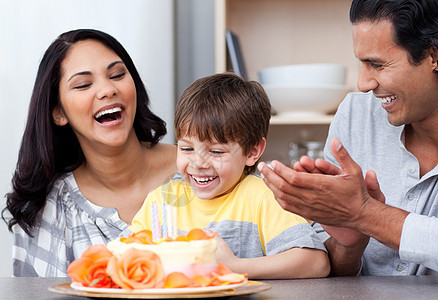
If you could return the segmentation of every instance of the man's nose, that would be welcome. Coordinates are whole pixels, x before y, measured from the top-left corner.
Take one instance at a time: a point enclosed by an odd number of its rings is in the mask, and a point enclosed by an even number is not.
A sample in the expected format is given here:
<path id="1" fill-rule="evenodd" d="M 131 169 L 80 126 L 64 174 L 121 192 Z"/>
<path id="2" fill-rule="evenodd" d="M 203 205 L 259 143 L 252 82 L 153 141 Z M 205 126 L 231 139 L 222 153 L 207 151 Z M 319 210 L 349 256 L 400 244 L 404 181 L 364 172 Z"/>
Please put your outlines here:
<path id="1" fill-rule="evenodd" d="M 379 84 L 377 80 L 373 74 L 373 72 L 370 72 L 366 67 L 362 67 L 360 71 L 359 76 L 357 82 L 357 86 L 360 91 L 365 93 L 375 89 L 377 88 Z"/>

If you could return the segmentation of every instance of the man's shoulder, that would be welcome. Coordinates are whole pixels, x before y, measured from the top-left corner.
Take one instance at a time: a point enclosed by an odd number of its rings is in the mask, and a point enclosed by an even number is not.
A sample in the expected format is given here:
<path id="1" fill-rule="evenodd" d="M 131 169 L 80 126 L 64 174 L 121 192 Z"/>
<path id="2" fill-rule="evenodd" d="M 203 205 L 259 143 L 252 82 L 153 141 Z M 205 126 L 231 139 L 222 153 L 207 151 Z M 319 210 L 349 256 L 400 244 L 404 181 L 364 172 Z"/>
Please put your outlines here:
<path id="1" fill-rule="evenodd" d="M 351 129 L 356 127 L 361 128 L 365 126 L 385 128 L 390 125 L 388 121 L 387 112 L 382 107 L 379 99 L 376 98 L 372 92 L 365 93 L 353 92 L 348 94 L 344 100 L 340 104 L 336 113 L 334 123 L 340 124 L 342 126 L 347 126 Z"/>
<path id="2" fill-rule="evenodd" d="M 365 93 L 359 92 L 349 92 L 339 106 L 339 109 L 345 109 L 347 106 L 349 110 L 367 109 L 375 110 L 373 109 L 381 110 L 383 113 L 383 110 L 379 104 L 380 104 L 379 100 L 376 98 L 372 92 Z"/>

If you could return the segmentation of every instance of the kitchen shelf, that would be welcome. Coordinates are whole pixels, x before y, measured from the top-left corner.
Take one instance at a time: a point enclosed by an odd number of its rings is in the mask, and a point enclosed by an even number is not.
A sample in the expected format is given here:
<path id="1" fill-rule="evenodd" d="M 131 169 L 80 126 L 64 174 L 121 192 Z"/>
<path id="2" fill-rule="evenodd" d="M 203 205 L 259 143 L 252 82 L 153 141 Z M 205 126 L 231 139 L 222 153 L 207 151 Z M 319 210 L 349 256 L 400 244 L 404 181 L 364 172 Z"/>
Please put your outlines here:
<path id="1" fill-rule="evenodd" d="M 225 36 L 226 30 L 230 30 L 238 37 L 249 79 L 258 80 L 257 74 L 260 69 L 287 64 L 316 63 L 339 63 L 347 66 L 347 76 L 346 85 L 355 86 L 360 64 L 353 54 L 352 43 L 351 25 L 349 19 L 349 9 L 351 0 L 215 0 L 215 63 L 216 73 L 231 70 L 230 61 L 227 56 Z"/>
<path id="2" fill-rule="evenodd" d="M 230 30 L 238 37 L 243 59 L 249 79 L 258 81 L 258 71 L 264 68 L 282 65 L 310 63 L 336 63 L 343 64 L 347 67 L 346 86 L 355 86 L 360 68 L 360 64 L 354 55 L 352 48 L 351 24 L 349 20 L 349 11 L 351 0 L 215 0 L 215 72 L 219 73 L 233 70 L 226 49 L 226 31 Z M 278 159 L 284 162 L 288 162 L 289 142 L 299 143 L 306 141 L 322 141 L 326 139 L 334 115 L 323 115 L 303 117 L 274 115 L 271 119 L 267 142 L 267 147 L 263 156 L 263 160 Z"/>

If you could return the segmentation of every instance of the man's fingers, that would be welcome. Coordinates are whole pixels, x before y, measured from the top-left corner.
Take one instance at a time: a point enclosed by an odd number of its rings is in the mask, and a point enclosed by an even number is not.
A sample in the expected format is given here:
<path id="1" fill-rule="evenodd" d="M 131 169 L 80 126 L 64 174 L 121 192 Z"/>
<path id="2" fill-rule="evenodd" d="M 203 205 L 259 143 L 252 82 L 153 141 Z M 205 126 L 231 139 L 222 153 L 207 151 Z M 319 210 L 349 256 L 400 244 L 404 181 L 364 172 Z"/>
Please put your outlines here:
<path id="1" fill-rule="evenodd" d="M 263 179 L 266 184 L 274 193 L 278 192 L 277 186 L 282 186 L 280 185 L 285 184 L 281 182 L 285 180 L 282 178 L 267 165 L 263 162 L 260 162 L 257 167 L 260 172 Z"/>
<path id="2" fill-rule="evenodd" d="M 342 172 L 342 170 L 338 167 L 325 160 L 321 159 L 317 159 L 315 162 L 315 165 L 318 170 L 323 173 L 329 175 L 340 175 Z"/>
<path id="3" fill-rule="evenodd" d="M 342 170 L 343 170 L 342 173 L 352 174 L 356 174 L 357 172 L 361 172 L 361 170 L 351 157 L 348 152 L 339 140 L 339 139 L 335 137 L 331 142 L 331 149 L 333 154 L 335 158 L 338 162 Z"/>
<path id="4" fill-rule="evenodd" d="M 296 201 L 298 201 L 297 197 L 300 193 L 301 188 L 293 185 L 293 180 L 294 174 L 299 174 L 290 168 L 289 168 L 277 161 L 273 161 L 271 164 L 275 169 L 275 171 L 273 170 L 264 163 L 263 162 L 259 163 L 258 168 L 266 185 L 271 189 L 276 199 L 282 208 L 292 212 L 297 213 L 296 208 Z M 306 172 L 301 174 L 307 174 Z"/>
<path id="5" fill-rule="evenodd" d="M 307 156 L 302 156 L 299 161 L 295 162 L 293 166 L 293 169 L 298 172 L 318 173 L 322 173 L 315 167 L 315 165 L 314 161 Z"/>
<path id="6" fill-rule="evenodd" d="M 379 201 L 383 203 L 385 203 L 385 197 L 383 193 L 381 192 L 379 183 L 378 182 L 376 173 L 371 170 L 366 173 L 365 180 L 368 192 L 370 196 Z"/>
<path id="7" fill-rule="evenodd" d="M 269 188 L 273 191 L 276 196 L 281 196 L 284 194 L 290 193 L 293 194 L 293 188 L 292 188 L 294 181 L 294 174 L 299 174 L 290 168 L 279 162 L 274 160 L 271 164 L 272 169 L 262 162 L 257 166 L 265 182 Z"/>

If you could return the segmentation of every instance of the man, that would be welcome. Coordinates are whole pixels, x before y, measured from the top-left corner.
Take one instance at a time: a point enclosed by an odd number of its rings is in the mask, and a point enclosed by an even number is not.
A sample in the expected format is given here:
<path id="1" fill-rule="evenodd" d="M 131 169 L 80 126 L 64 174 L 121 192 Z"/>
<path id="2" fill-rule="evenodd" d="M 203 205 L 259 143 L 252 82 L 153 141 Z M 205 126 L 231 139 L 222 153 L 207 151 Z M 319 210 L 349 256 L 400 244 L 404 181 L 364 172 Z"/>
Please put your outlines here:
<path id="1" fill-rule="evenodd" d="M 273 191 L 277 200 L 283 208 L 320 223 L 330 236 L 325 242 L 331 261 L 333 275 L 355 275 L 360 272 L 364 275 L 411 275 L 438 274 L 438 65 L 438 0 L 353 0 L 350 11 L 350 18 L 353 25 L 353 51 L 362 64 L 357 86 L 362 93 L 350 93 L 340 106 L 330 127 L 325 152 L 325 160 L 312 161 L 304 156 L 291 170 L 277 161 L 271 163 L 272 170 L 262 163 L 258 166 L 266 183 Z"/>

